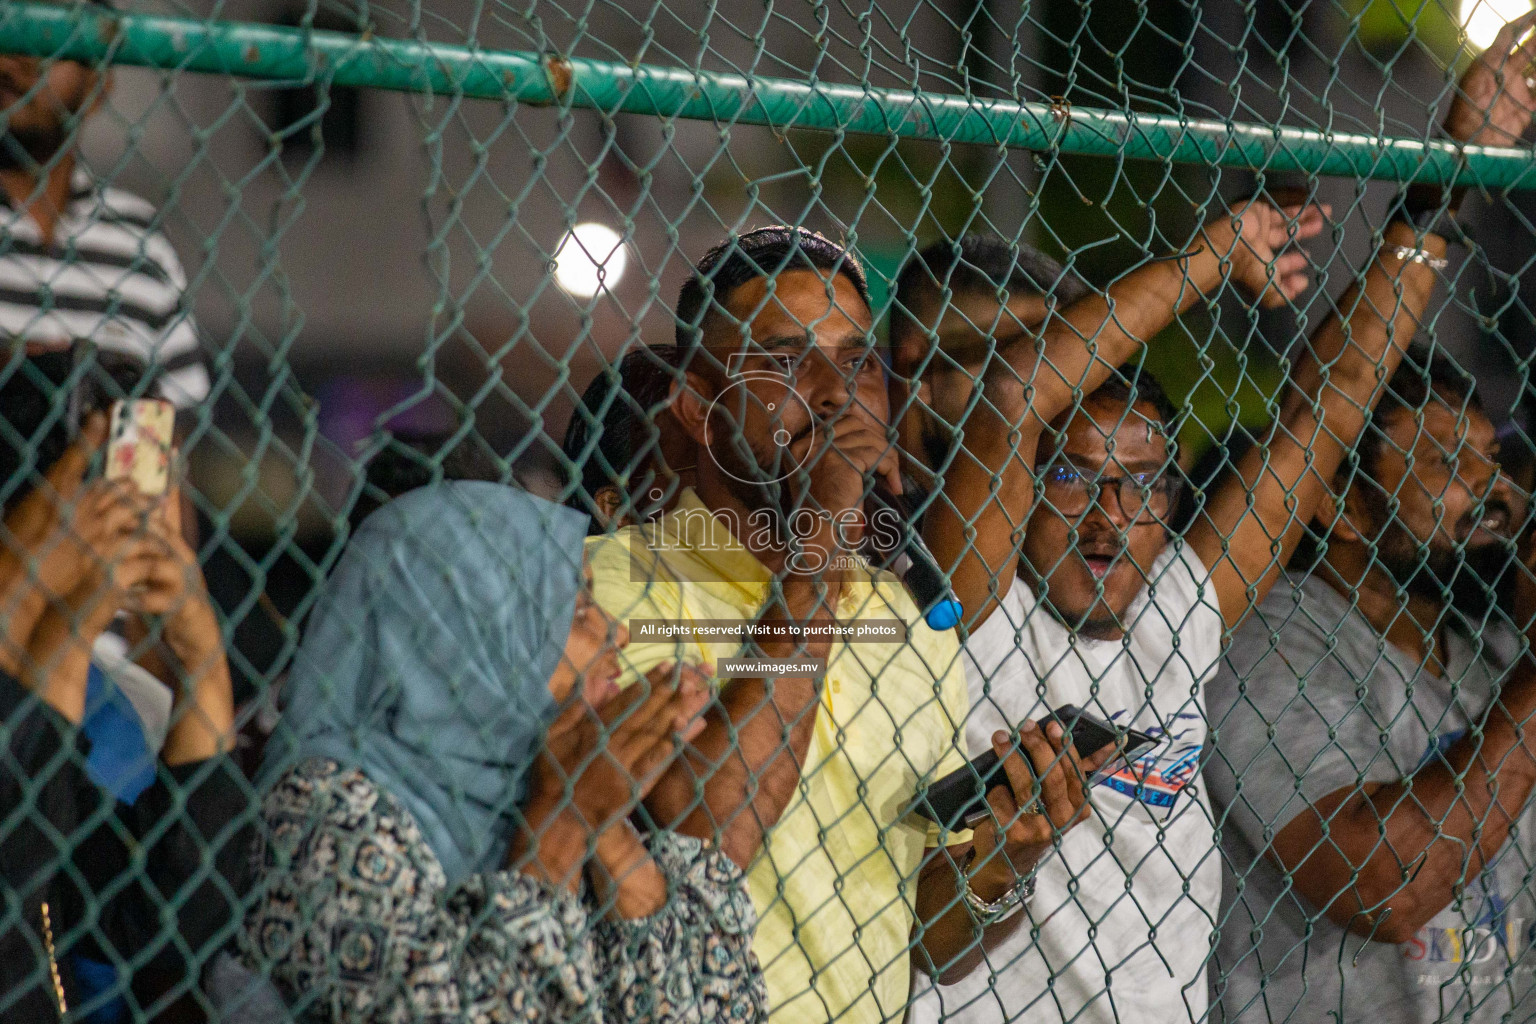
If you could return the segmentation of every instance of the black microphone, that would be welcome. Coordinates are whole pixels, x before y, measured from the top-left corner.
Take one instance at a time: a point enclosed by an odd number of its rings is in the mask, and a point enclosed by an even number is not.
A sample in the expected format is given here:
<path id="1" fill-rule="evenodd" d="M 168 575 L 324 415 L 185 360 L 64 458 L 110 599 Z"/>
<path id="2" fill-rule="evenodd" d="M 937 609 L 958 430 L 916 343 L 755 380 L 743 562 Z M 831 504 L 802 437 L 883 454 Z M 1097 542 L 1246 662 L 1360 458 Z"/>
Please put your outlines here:
<path id="1" fill-rule="evenodd" d="M 941 631 L 955 628 L 963 618 L 963 607 L 924 541 L 917 527 L 909 522 L 900 498 L 889 493 L 884 488 L 876 487 L 872 495 L 877 505 L 889 509 L 897 516 L 901 529 L 902 540 L 893 555 L 892 561 L 904 556 L 908 566 L 899 574 L 924 614 L 925 622 L 934 630 Z"/>

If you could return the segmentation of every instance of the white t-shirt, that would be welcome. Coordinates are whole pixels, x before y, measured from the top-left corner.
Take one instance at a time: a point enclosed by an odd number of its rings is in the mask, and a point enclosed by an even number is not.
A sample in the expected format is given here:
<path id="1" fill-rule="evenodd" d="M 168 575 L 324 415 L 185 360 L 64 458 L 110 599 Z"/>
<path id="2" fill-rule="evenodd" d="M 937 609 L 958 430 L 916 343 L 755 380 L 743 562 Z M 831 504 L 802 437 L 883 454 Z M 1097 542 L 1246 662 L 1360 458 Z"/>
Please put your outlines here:
<path id="1" fill-rule="evenodd" d="M 149 753 L 158 754 L 168 734 L 174 701 L 170 687 L 130 659 L 128 642 L 120 635 L 109 630 L 100 635 L 93 645 L 91 661 L 109 677 L 117 688 L 128 700 L 139 718 Z"/>
<path id="2" fill-rule="evenodd" d="M 1154 565 L 1151 583 L 1126 614 L 1131 627 L 1123 640 L 1099 641 L 1073 636 L 1020 580 L 966 643 L 967 678 L 972 707 L 965 731 L 972 756 L 989 749 L 992 734 L 1071 702 L 1098 716 L 1164 737 L 1165 741 L 1133 766 L 1099 782 L 1090 798 L 1094 814 L 1065 835 L 1058 853 L 1041 863 L 1027 921 L 970 975 L 951 986 L 938 986 L 925 976 L 917 979 L 911 1023 L 1107 1022 L 1161 1024 L 1204 1019 L 1208 999 L 1206 965 L 1219 909 L 1221 872 L 1208 802 L 1199 784 L 1199 761 L 1207 730 L 1201 689 L 1221 655 L 1223 624 L 1206 568 L 1176 539 Z"/>

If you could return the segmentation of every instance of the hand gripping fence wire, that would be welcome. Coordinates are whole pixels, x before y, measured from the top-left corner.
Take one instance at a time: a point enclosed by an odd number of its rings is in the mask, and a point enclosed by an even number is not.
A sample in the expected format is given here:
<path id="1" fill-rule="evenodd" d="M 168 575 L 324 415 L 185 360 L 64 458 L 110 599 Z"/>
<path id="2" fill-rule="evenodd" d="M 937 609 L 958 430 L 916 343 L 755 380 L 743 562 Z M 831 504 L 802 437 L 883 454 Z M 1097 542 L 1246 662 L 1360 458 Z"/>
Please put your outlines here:
<path id="1" fill-rule="evenodd" d="M 1532 395 L 1536 60 L 1518 4 L 1349 0 L 1207 4 L 1030 0 L 225 3 L 77 2 L 0 4 L 0 326 L 11 339 L 1 377 L 0 680 L 0 1021 L 584 1021 L 1093 1022 L 1536 1020 L 1536 757 L 1523 728 L 1536 707 L 1529 508 L 1536 480 Z M 175 406 L 175 438 L 156 448 L 149 409 L 113 402 L 158 398 Z M 165 467 L 169 496 L 142 496 L 133 459 Z M 923 614 L 953 599 L 964 621 L 954 630 Z"/>

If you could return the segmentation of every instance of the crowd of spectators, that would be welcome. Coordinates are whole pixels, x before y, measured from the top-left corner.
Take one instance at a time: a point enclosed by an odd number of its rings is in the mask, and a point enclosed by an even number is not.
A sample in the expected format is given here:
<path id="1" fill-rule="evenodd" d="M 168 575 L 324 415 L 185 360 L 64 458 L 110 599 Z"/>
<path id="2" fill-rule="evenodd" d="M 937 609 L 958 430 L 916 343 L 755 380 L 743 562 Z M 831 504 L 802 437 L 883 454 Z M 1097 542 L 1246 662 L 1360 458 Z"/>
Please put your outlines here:
<path id="1" fill-rule="evenodd" d="M 1524 727 L 1536 710 L 1529 453 L 1507 452 L 1470 379 L 1423 341 L 1461 193 L 1417 184 L 1405 189 L 1371 257 L 1293 362 L 1273 420 L 1209 473 L 1181 474 L 1175 445 L 1182 414 L 1137 354 L 1189 307 L 1228 292 L 1259 309 L 1296 300 L 1311 284 L 1302 243 L 1324 231 L 1329 209 L 1249 199 L 1209 218 L 1192 248 L 1140 265 L 1098 291 L 1041 254 L 980 234 L 930 244 L 898 275 L 884 359 L 864 269 L 849 249 L 802 227 L 771 226 L 730 235 L 701 257 L 677 298 L 675 343 L 632 350 L 591 383 L 563 439 L 574 473 L 563 506 L 520 490 L 472 439 L 384 437 L 356 494 L 346 550 L 319 590 L 282 692 L 282 717 L 252 778 L 231 757 L 237 721 L 220 619 L 202 584 L 195 526 L 177 486 L 156 497 L 96 472 L 111 402 L 154 394 L 188 408 L 208 393 L 176 261 L 143 204 L 78 169 L 70 140 L 106 86 L 79 65 L 4 57 L 0 69 L 22 91 L 0 154 L 6 220 L 0 303 L 14 345 L 0 396 L 0 723 L 0 1020 L 467 1021 L 1099 1022 L 1526 1019 L 1536 1011 L 1529 957 L 1536 926 L 1536 743 Z M 1531 15 L 1513 23 L 1465 75 L 1445 128 L 1460 143 L 1516 144 L 1531 124 L 1533 82 L 1504 70 L 1532 62 Z M 943 822 L 921 812 L 931 785 L 990 754 L 982 814 Z M 1058 710 L 1071 705 L 1154 742 L 1131 759 L 1115 743 L 1079 750 Z M 936 628 L 906 566 L 934 561 L 964 616 L 957 629 Z M 900 640 L 859 643 L 840 629 L 865 620 L 900 623 Z"/>

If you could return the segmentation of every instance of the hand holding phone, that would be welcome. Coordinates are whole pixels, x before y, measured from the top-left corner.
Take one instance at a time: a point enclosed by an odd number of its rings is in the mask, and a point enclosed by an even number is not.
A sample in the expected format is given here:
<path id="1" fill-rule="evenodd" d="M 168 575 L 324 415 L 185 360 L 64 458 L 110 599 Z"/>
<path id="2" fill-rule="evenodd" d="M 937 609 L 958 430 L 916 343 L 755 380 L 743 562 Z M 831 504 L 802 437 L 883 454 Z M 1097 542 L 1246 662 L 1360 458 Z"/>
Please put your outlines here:
<path id="1" fill-rule="evenodd" d="M 1054 850 L 1061 837 L 1091 815 L 1089 776 L 1117 748 L 1109 745 L 1087 757 L 1080 757 L 1061 723 L 1027 721 L 1013 734 L 1000 730 L 993 734 L 991 748 L 998 758 L 1007 782 L 986 792 L 981 812 L 971 815 L 972 847 L 978 866 L 975 877 L 986 891 L 995 893 L 1023 882 L 1024 889 L 1015 889 L 1024 900 L 1032 894 L 1034 871 Z"/>
<path id="2" fill-rule="evenodd" d="M 925 817 L 949 829 L 974 828 L 989 816 L 985 795 L 997 787 L 1009 785 L 1004 763 L 995 751 L 988 750 L 930 787 L 916 810 Z M 1120 729 L 1074 705 L 1066 704 L 1056 708 L 1038 723 L 1042 728 L 1051 723 L 1059 723 L 1065 731 L 1064 740 L 1085 757 L 1111 744 L 1118 744 L 1121 749 L 1091 776 L 1089 784 L 1131 762 L 1157 745 L 1158 740 L 1149 734 L 1131 729 Z"/>

